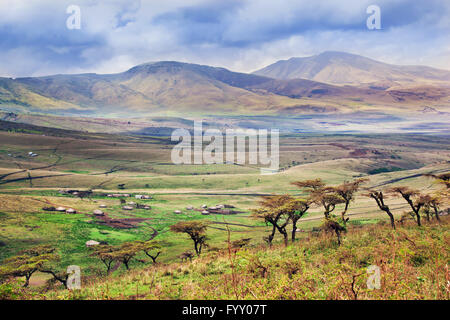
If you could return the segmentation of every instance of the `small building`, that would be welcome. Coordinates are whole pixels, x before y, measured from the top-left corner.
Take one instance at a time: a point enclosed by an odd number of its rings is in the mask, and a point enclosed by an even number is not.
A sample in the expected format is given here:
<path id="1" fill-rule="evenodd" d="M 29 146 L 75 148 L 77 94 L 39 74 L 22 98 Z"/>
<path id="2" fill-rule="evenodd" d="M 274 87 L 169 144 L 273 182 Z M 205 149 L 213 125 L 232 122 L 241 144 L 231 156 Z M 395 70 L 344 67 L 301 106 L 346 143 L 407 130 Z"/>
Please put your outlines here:
<path id="1" fill-rule="evenodd" d="M 104 216 L 104 212 L 98 209 L 97 209 L 93 211 L 93 214 L 96 216 Z"/>
<path id="2" fill-rule="evenodd" d="M 67 209 L 64 207 L 58 207 L 54 210 L 56 211 L 61 212 L 66 212 Z"/>
<path id="3" fill-rule="evenodd" d="M 123 206 L 122 209 L 125 210 L 132 210 L 135 208 L 131 206 Z"/>
<path id="4" fill-rule="evenodd" d="M 204 215 L 209 215 L 210 214 L 209 211 L 205 210 L 201 212 L 203 216 Z"/>
<path id="5" fill-rule="evenodd" d="M 101 204 L 100 203 L 99 208 L 107 208 L 107 205 L 103 204 Z"/>
<path id="6" fill-rule="evenodd" d="M 179 210 L 176 210 L 175 209 L 174 214 L 180 214 L 183 213 Z"/>
<path id="7" fill-rule="evenodd" d="M 94 240 L 90 240 L 85 243 L 86 247 L 91 247 L 96 246 L 100 244 L 100 242 Z"/>
<path id="8" fill-rule="evenodd" d="M 69 214 L 76 214 L 77 212 L 75 209 L 71 208 L 70 208 L 66 210 L 66 213 Z"/>

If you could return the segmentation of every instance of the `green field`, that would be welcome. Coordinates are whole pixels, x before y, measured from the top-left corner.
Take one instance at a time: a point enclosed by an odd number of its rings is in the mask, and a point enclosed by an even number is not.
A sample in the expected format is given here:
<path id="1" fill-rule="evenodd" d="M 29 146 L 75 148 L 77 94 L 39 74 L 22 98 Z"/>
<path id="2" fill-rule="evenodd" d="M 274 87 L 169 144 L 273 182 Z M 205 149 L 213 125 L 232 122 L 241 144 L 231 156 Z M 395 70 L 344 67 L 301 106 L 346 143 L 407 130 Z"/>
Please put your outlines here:
<path id="1" fill-rule="evenodd" d="M 307 195 L 290 183 L 294 181 L 319 178 L 333 186 L 362 176 L 369 179 L 365 187 L 378 186 L 382 189 L 397 185 L 407 184 L 428 192 L 439 189 L 439 185 L 422 174 L 449 172 L 450 147 L 447 136 L 403 135 L 310 135 L 292 134 L 280 137 L 280 173 L 261 176 L 258 166 L 221 164 L 209 165 L 173 165 L 170 160 L 170 152 L 173 146 L 168 137 L 135 136 L 89 133 L 41 128 L 39 132 L 0 131 L 0 240 L 3 245 L 0 249 L 0 260 L 13 256 L 21 250 L 40 244 L 52 244 L 62 258 L 56 266 L 62 269 L 71 264 L 79 265 L 87 276 L 104 273 L 102 263 L 89 255 L 92 250 L 84 245 L 90 239 L 115 245 L 134 240 L 158 240 L 164 248 L 159 261 L 165 263 L 176 262 L 181 253 L 193 247 L 186 235 L 169 232 L 170 226 L 180 221 L 201 220 L 210 222 L 207 233 L 210 247 L 225 249 L 229 227 L 231 239 L 251 238 L 252 246 L 262 246 L 264 242 L 262 238 L 269 233 L 270 227 L 250 216 L 250 210 L 257 207 L 262 195 L 287 193 L 301 198 Z M 351 205 L 348 214 L 351 226 L 373 224 L 388 217 L 376 207 L 376 203 L 361 193 Z M 102 204 L 106 205 L 105 211 L 111 219 L 144 218 L 135 228 L 122 229 L 100 223 L 91 213 Z M 125 200 L 150 205 L 151 209 L 123 210 L 119 200 L 104 195 L 120 193 L 152 195 L 152 200 L 138 200 L 131 196 Z M 208 207 L 220 204 L 232 204 L 239 213 L 231 215 L 202 215 L 200 211 L 186 210 L 187 205 L 199 208 L 205 203 Z M 322 224 L 323 213 L 320 207 L 313 206 L 299 222 L 298 228 L 307 232 Z M 60 189 L 92 189 L 94 193 L 90 198 L 81 199 L 75 196 L 59 193 Z M 387 201 L 397 218 L 408 209 L 408 205 L 396 197 Z M 48 205 L 77 209 L 77 215 L 42 211 Z M 41 285 L 48 275 L 35 274 L 31 284 Z M 135 260 L 130 264 L 133 269 L 142 269 L 143 263 Z M 120 274 L 126 271 L 119 267 L 114 273 Z M 28 152 L 34 152 L 38 156 L 30 157 Z M 282 241 L 277 233 L 275 243 Z M 343 207 L 337 206 L 336 213 Z"/>

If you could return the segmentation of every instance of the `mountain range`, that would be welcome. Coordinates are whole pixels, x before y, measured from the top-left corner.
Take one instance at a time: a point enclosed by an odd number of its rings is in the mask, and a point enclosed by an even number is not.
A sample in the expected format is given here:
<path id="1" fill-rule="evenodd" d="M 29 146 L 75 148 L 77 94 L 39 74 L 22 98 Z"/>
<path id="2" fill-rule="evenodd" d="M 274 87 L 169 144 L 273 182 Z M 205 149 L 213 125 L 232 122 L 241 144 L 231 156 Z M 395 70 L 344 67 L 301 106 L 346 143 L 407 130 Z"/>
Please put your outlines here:
<path id="1" fill-rule="evenodd" d="M 373 87 L 385 89 L 396 86 L 407 86 L 421 84 L 444 84 L 450 82 L 450 71 L 441 70 L 425 66 L 402 66 L 389 64 L 370 59 L 362 56 L 343 52 L 327 51 L 320 54 L 308 57 L 300 58 L 291 58 L 287 60 L 282 60 L 252 73 L 259 75 L 279 79 L 295 79 L 299 78 L 339 85 L 363 85 L 367 84 Z"/>
<path id="2" fill-rule="evenodd" d="M 0 109 L 71 114 L 91 114 L 107 116 L 136 116 L 160 114 L 261 114 L 351 112 L 370 110 L 389 112 L 399 112 L 432 106 L 438 109 L 447 108 L 450 104 L 450 71 L 418 66 L 398 66 L 386 64 L 360 56 L 338 52 L 327 52 L 308 58 L 294 58 L 276 63 L 251 74 L 234 72 L 222 68 L 172 61 L 165 61 L 141 64 L 121 73 L 113 74 L 85 74 L 16 78 L 0 78 Z"/>

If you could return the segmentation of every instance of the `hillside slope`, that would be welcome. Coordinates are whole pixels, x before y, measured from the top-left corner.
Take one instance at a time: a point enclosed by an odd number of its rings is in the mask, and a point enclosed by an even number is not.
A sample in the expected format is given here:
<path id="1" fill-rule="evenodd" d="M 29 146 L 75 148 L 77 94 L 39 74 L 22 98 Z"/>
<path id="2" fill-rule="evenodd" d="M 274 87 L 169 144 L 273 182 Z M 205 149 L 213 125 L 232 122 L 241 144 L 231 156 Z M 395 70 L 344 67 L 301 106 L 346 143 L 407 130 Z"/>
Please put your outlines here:
<path id="1" fill-rule="evenodd" d="M 280 80 L 258 75 L 233 72 L 223 68 L 170 61 L 141 64 L 119 74 L 85 74 L 19 78 L 15 79 L 0 78 L 0 108 L 12 111 L 34 111 L 56 114 L 88 114 L 105 117 L 135 117 L 159 114 L 168 115 L 196 115 L 226 114 L 231 115 L 325 113 L 329 112 L 340 113 L 361 111 L 365 107 L 369 107 L 371 111 L 404 113 L 430 106 L 437 107 L 440 112 L 449 106 L 450 87 L 433 88 L 422 84 L 421 88 L 391 88 L 371 87 L 339 86 L 303 79 Z"/>
<path id="2" fill-rule="evenodd" d="M 44 293 L 33 290 L 20 289 L 18 284 L 6 284 L 2 299 L 73 299 L 77 300 L 176 299 L 267 299 L 284 300 L 313 299 L 354 300 L 377 299 L 406 299 L 410 300 L 425 299 L 448 300 L 447 271 L 448 250 L 445 245 L 449 235 L 448 219 L 444 219 L 443 224 L 429 223 L 421 229 L 412 224 L 399 226 L 395 233 L 385 224 L 380 224 L 350 227 L 342 245 L 338 247 L 331 235 L 317 233 L 301 235 L 297 243 L 286 248 L 276 244 L 272 248 L 256 247 L 229 253 L 227 249 L 208 252 L 190 262 L 152 265 L 125 273 L 119 269 L 118 274 L 109 277 L 85 278 L 81 290 L 51 290 Z M 367 270 L 371 264 L 380 267 L 380 288 L 372 290 L 368 288 L 367 283 L 370 275 Z"/>
<path id="3" fill-rule="evenodd" d="M 445 84 L 450 85 L 450 71 L 437 69 L 424 66 L 402 66 L 389 64 L 370 59 L 362 56 L 343 52 L 327 51 L 320 54 L 308 57 L 300 58 L 295 57 L 288 60 L 282 60 L 254 72 L 254 74 L 279 79 L 291 79 L 302 78 L 327 83 L 342 85 L 352 85 L 371 84 L 375 87 L 379 86 L 384 88 L 391 87 L 395 85 L 414 85 L 423 83 L 432 84 Z"/>

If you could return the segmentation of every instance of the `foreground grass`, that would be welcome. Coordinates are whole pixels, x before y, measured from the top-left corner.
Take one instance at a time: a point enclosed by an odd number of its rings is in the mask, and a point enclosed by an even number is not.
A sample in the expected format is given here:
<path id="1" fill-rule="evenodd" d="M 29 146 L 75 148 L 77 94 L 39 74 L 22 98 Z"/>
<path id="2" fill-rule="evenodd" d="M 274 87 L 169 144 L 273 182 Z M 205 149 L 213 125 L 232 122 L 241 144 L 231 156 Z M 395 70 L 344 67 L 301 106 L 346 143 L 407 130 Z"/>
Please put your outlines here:
<path id="1" fill-rule="evenodd" d="M 338 247 L 332 235 L 321 233 L 304 233 L 296 243 L 286 248 L 276 244 L 271 248 L 261 246 L 243 249 L 237 252 L 226 250 L 215 252 L 208 252 L 191 262 L 152 265 L 143 269 L 136 269 L 124 274 L 107 277 L 91 277 L 83 279 L 83 289 L 74 291 L 68 291 L 55 288 L 46 291 L 42 289 L 19 289 L 18 283 L 5 284 L 1 287 L 0 296 L 7 299 L 209 299 L 449 299 L 450 275 L 448 271 L 450 235 L 447 217 L 441 224 L 430 223 L 420 228 L 411 223 L 399 227 L 394 232 L 385 224 L 380 224 L 350 227 L 342 245 Z M 372 290 L 367 289 L 368 274 L 366 269 L 370 265 L 377 265 L 381 271 L 381 288 Z"/>

